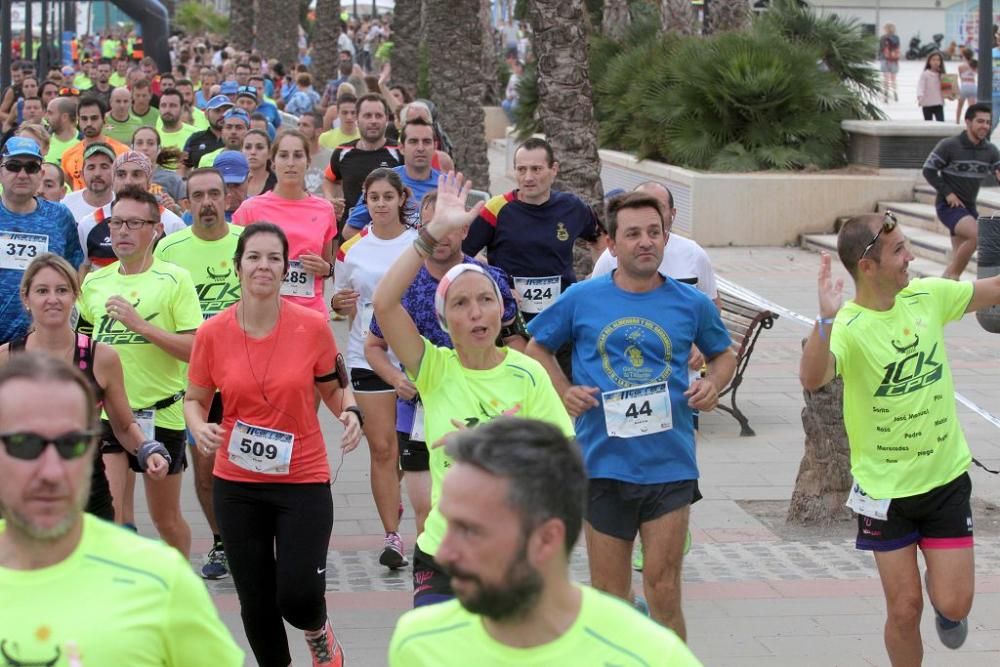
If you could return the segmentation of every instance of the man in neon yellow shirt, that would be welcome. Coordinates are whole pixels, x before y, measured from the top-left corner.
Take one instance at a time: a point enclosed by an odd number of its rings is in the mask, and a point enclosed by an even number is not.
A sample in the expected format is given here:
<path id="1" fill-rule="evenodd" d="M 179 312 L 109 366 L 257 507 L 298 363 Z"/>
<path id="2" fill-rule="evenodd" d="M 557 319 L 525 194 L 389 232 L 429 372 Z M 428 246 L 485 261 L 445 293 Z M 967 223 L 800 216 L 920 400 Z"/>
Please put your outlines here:
<path id="1" fill-rule="evenodd" d="M 972 456 L 957 419 L 954 388 L 943 339 L 943 325 L 970 312 L 1000 303 L 1000 276 L 971 283 L 932 278 L 910 281 L 907 268 L 913 257 L 894 215 L 858 215 L 843 226 L 838 235 L 838 255 L 855 282 L 856 298 L 843 304 L 843 281 L 832 280 L 830 256 L 823 254 L 819 276 L 819 318 L 804 348 L 800 371 L 802 386 L 813 392 L 840 375 L 844 382 L 843 414 L 850 445 L 852 473 L 855 483 L 847 503 L 858 515 L 857 548 L 873 551 L 887 599 L 886 646 L 893 665 L 920 665 L 923 653 L 919 627 L 922 594 L 916 547 L 922 548 L 927 566 L 925 579 L 936 618 L 936 629 L 943 644 L 955 650 L 965 641 L 974 589 L 973 524 L 970 504 L 971 486 L 967 470 Z"/>
<path id="2" fill-rule="evenodd" d="M 344 94 L 337 99 L 337 112 L 340 125 L 324 132 L 319 137 L 319 145 L 328 149 L 333 150 L 351 141 L 360 138 L 357 122 L 357 98 L 350 94 Z"/>
<path id="3" fill-rule="evenodd" d="M 83 513 L 93 466 L 99 412 L 93 388 L 84 374 L 61 359 L 35 352 L 13 356 L 0 372 L 0 508 L 0 641 L 4 665 L 128 665 L 132 667 L 215 665 L 234 667 L 243 664 L 243 655 L 217 614 L 208 593 L 191 571 L 187 560 L 173 549 Z"/>
<path id="4" fill-rule="evenodd" d="M 146 482 L 148 506 L 155 526 L 163 539 L 187 557 L 191 546 L 191 531 L 180 509 L 181 476 L 185 465 L 185 426 L 181 401 L 186 386 L 185 365 L 190 356 L 195 332 L 203 318 L 190 272 L 152 256 L 154 241 L 165 234 L 157 199 L 141 186 L 130 185 L 117 189 L 107 224 L 116 261 L 86 275 L 77 305 L 81 331 L 114 348 L 120 356 L 128 399 L 141 428 L 167 447 L 172 463 L 166 479 Z M 124 488 L 129 471 L 140 471 L 134 456 L 125 452 L 109 429 L 103 435 L 102 450 L 111 488 Z M 128 512 L 130 499 L 115 498 L 116 517 Z"/>
<path id="5" fill-rule="evenodd" d="M 160 97 L 159 116 L 156 122 L 156 128 L 159 134 L 162 148 L 175 148 L 182 151 L 189 137 L 198 130 L 191 125 L 182 122 L 181 118 L 183 106 L 183 96 L 176 88 L 168 88 L 162 92 Z"/>
<path id="6" fill-rule="evenodd" d="M 672 667 L 697 667 L 701 664 L 673 632 L 653 622 L 620 600 L 569 580 L 569 559 L 582 527 L 588 483 L 579 449 L 553 425 L 529 419 L 503 416 L 476 428 L 451 436 L 446 448 L 453 463 L 444 481 L 439 507 L 448 527 L 435 558 L 449 575 L 457 599 L 411 611 L 400 618 L 389 646 L 390 667 L 489 665 L 496 667 L 540 667 L 552 665 L 668 665 Z"/>

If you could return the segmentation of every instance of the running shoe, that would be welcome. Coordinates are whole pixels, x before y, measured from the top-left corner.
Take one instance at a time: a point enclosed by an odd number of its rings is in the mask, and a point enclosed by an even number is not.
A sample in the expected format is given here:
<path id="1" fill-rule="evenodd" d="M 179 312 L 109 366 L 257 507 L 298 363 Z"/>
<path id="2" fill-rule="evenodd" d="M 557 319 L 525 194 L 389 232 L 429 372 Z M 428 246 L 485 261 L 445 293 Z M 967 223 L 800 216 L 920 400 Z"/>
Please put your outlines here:
<path id="1" fill-rule="evenodd" d="M 384 548 L 379 560 L 380 564 L 385 566 L 392 570 L 396 570 L 409 564 L 404 554 L 405 554 L 402 540 L 398 533 L 397 532 L 386 533 L 384 541 Z"/>
<path id="2" fill-rule="evenodd" d="M 647 603 L 645 599 L 641 596 L 635 594 L 633 601 L 633 607 L 645 616 L 648 617 L 650 616 L 649 608 Z"/>
<path id="3" fill-rule="evenodd" d="M 345 657 L 343 649 L 333 631 L 331 623 L 328 619 L 321 635 L 314 637 L 306 636 L 306 642 L 312 656 L 313 667 L 345 667 Z"/>
<path id="4" fill-rule="evenodd" d="M 208 554 L 206 562 L 201 571 L 202 577 L 207 580 L 217 580 L 225 578 L 229 575 L 227 562 L 224 549 L 222 544 L 216 544 Z"/>
<path id="5" fill-rule="evenodd" d="M 932 607 L 935 613 L 935 627 L 940 640 L 944 646 L 954 650 L 960 648 L 966 640 L 968 633 L 968 622 L 966 617 L 956 622 L 946 618 L 934 607 L 932 601 Z M 925 586 L 928 592 L 928 599 L 930 596 L 929 590 L 928 575 L 925 571 Z"/>

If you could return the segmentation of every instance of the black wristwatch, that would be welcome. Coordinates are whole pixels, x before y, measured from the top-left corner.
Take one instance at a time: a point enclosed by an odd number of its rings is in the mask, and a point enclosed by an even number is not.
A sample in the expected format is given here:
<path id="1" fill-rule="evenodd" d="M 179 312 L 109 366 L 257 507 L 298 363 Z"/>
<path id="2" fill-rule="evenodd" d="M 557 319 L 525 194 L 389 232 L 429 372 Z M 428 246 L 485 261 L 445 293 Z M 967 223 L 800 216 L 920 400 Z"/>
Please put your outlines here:
<path id="1" fill-rule="evenodd" d="M 354 413 L 357 417 L 359 422 L 359 426 L 363 427 L 364 423 L 363 415 L 361 410 L 357 405 L 352 405 L 344 408 L 344 412 L 350 412 Z"/>
<path id="2" fill-rule="evenodd" d="M 330 268 L 328 273 L 327 278 L 332 278 L 334 277 L 335 269 L 335 262 L 331 260 L 330 264 Z"/>

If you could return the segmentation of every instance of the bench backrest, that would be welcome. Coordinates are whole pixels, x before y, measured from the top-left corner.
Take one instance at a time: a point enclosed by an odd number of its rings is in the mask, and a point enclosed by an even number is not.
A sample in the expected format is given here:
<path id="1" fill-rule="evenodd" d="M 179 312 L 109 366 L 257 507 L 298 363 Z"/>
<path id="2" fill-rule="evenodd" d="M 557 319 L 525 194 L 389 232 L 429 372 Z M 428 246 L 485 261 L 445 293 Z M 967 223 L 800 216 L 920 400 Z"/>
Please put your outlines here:
<path id="1" fill-rule="evenodd" d="M 726 327 L 732 338 L 739 360 L 747 353 L 748 346 L 752 343 L 755 330 L 762 325 L 769 329 L 777 315 L 763 307 L 727 293 L 720 290 L 719 295 L 722 305 L 721 315 Z"/>

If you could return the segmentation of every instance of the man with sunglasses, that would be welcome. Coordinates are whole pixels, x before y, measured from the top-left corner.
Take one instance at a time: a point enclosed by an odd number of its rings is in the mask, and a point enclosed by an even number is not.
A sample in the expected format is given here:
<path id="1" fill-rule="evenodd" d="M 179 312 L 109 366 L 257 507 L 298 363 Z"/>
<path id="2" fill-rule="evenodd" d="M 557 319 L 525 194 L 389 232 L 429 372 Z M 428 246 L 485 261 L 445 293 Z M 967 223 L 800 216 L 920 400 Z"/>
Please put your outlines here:
<path id="1" fill-rule="evenodd" d="M 1000 277 L 967 282 L 928 277 L 910 281 L 907 267 L 914 258 L 893 214 L 856 216 L 847 221 L 838 234 L 838 255 L 855 284 L 855 299 L 844 302 L 842 279 L 833 280 L 830 255 L 823 254 L 818 278 L 819 316 L 803 351 L 799 377 L 806 391 L 816 391 L 840 375 L 844 383 L 843 414 L 850 445 L 852 473 L 855 481 L 848 503 L 858 517 L 857 549 L 873 551 L 887 602 L 888 615 L 884 638 L 893 665 L 920 665 L 923 651 L 919 626 L 923 604 L 917 549 L 922 548 L 926 565 L 924 580 L 936 618 L 936 628 L 943 645 L 955 650 L 965 641 L 974 591 L 973 525 L 970 503 L 971 483 L 967 471 L 972 456 L 957 419 L 954 388 L 943 337 L 943 325 L 970 312 L 1000 303 Z"/>
<path id="2" fill-rule="evenodd" d="M 139 537 L 83 512 L 94 458 L 98 414 L 94 394 L 85 376 L 65 361 L 31 352 L 17 355 L 0 371 L 0 500 L 0 642 L 5 664 L 34 665 L 79 665 L 182 666 L 200 664 L 242 666 L 243 655 L 219 617 L 207 593 L 182 556 L 166 546 Z M 99 601 L 100 613 L 94 613 L 95 601 Z M 109 628 L 114 628 L 113 641 L 109 641 Z"/>
<path id="3" fill-rule="evenodd" d="M 33 258 L 45 252 L 57 254 L 68 260 L 76 268 L 83 262 L 83 253 L 77 236 L 75 219 L 63 204 L 50 202 L 35 196 L 43 178 L 41 171 L 43 157 L 37 142 L 25 137 L 13 137 L 5 144 L 0 161 L 0 183 L 4 187 L 0 199 L 0 291 L 7 297 L 0 300 L 0 344 L 24 336 L 27 332 L 30 321 L 28 315 L 16 297 L 24 271 Z"/>

